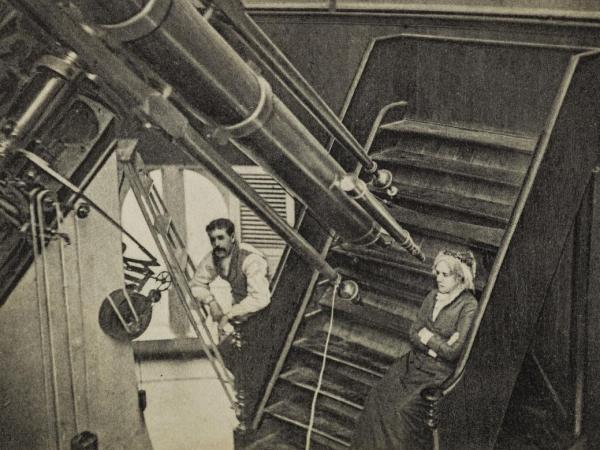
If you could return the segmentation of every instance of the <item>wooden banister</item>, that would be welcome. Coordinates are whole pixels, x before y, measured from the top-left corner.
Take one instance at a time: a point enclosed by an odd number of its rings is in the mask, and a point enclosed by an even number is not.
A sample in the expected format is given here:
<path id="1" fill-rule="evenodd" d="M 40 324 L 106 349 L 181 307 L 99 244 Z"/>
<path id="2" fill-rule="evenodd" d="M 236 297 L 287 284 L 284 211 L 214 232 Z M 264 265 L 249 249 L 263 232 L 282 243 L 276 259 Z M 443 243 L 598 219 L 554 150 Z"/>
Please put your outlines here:
<path id="1" fill-rule="evenodd" d="M 562 251 L 563 244 L 572 226 L 597 156 L 598 128 L 597 106 L 599 101 L 600 85 L 596 79 L 600 66 L 599 51 L 590 51 L 572 57 L 563 79 L 512 216 L 480 301 L 480 309 L 471 334 L 454 376 L 445 383 L 440 427 L 442 444 L 445 449 L 474 448 L 483 449 L 492 447 L 526 350 L 535 331 L 535 323 Z"/>

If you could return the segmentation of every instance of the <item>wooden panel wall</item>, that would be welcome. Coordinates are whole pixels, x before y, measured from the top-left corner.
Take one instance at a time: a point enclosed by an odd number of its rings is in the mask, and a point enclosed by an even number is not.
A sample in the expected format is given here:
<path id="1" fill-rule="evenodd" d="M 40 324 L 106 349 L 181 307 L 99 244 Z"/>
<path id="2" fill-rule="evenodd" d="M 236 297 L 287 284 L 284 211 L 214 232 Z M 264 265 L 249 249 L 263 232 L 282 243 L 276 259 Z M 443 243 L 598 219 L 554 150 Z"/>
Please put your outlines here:
<path id="1" fill-rule="evenodd" d="M 467 125 L 471 128 L 503 130 L 510 133 L 536 135 L 542 126 L 559 84 L 564 69 L 573 50 L 559 50 L 552 48 L 507 44 L 491 44 L 485 41 L 467 42 L 463 40 L 431 38 L 409 35 L 376 40 L 367 67 L 355 91 L 345 122 L 360 140 L 364 140 L 377 113 L 384 105 L 393 101 L 405 100 L 409 103 L 407 113 L 412 119 L 452 125 Z"/>
<path id="2" fill-rule="evenodd" d="M 293 62 L 335 111 L 341 111 L 355 72 L 358 68 L 363 54 L 373 38 L 404 33 L 412 33 L 561 44 L 578 45 L 596 45 L 600 40 L 600 31 L 597 27 L 583 23 L 560 24 L 555 21 L 532 20 L 528 21 L 484 17 L 475 15 L 471 18 L 459 17 L 439 17 L 434 14 L 374 14 L 324 13 L 258 11 L 252 13 L 256 21 Z M 303 45 L 297 45 L 300 38 Z"/>
<path id="3" fill-rule="evenodd" d="M 538 322 L 532 349 L 538 358 L 548 377 L 568 411 L 572 413 L 574 405 L 574 385 L 573 381 L 575 373 L 573 353 L 575 308 L 577 304 L 576 298 L 574 257 L 576 252 L 573 229 L 565 241 L 560 262 L 548 291 Z"/>
<path id="4" fill-rule="evenodd" d="M 587 320 L 587 333 L 586 364 L 584 400 L 584 428 L 589 437 L 589 442 L 595 443 L 600 442 L 600 405 L 600 348 L 600 291 L 600 180 L 599 169 L 596 168 L 593 175 L 591 186 L 589 230 L 589 258 L 586 262 L 589 266 L 589 275 L 584 290 L 587 300 L 585 313 Z"/>
<path id="5" fill-rule="evenodd" d="M 445 448 L 457 449 L 474 448 L 480 449 L 491 448 L 502 419 L 503 412 L 524 355 L 536 331 L 535 324 L 541 310 L 542 304 L 574 222 L 597 156 L 597 143 L 600 137 L 597 125 L 600 105 L 600 86 L 597 80 L 600 62 L 597 58 L 591 58 L 580 63 L 573 77 L 573 88 L 567 93 L 535 180 L 501 267 L 493 293 L 488 304 L 468 363 L 462 385 L 450 395 L 453 400 L 444 405 L 447 424 L 443 427 Z"/>

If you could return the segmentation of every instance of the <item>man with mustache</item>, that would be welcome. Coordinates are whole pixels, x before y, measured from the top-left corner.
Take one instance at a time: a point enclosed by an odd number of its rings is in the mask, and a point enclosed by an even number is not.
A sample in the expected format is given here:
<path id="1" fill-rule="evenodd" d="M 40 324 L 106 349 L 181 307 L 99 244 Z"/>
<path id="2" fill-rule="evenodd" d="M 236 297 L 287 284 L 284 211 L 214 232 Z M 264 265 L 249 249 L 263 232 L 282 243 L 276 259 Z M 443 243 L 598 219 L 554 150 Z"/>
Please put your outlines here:
<path id="1" fill-rule="evenodd" d="M 206 228 L 213 250 L 205 256 L 198 265 L 194 276 L 191 282 L 192 293 L 197 299 L 207 306 L 214 321 L 218 323 L 219 331 L 221 335 L 228 327 L 229 321 L 243 321 L 251 315 L 265 308 L 270 302 L 269 279 L 268 265 L 264 255 L 252 246 L 245 243 L 238 243 L 235 237 L 235 230 L 234 225 L 228 218 L 220 218 L 210 222 Z M 219 276 L 230 283 L 233 301 L 231 309 L 225 314 L 210 290 L 210 283 L 215 280 Z M 226 339 L 219 347 L 226 365 L 231 369 L 232 350 Z"/>

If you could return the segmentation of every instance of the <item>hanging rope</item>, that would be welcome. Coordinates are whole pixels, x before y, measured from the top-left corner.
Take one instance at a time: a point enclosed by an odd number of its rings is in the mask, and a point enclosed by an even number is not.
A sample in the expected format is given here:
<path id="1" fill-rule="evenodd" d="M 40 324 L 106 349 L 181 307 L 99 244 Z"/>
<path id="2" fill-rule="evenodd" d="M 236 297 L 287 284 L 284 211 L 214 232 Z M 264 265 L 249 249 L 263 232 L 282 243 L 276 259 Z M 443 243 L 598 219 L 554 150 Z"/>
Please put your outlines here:
<path id="1" fill-rule="evenodd" d="M 322 385 L 327 358 L 328 349 L 333 326 L 336 294 L 341 282 L 341 276 L 338 276 L 333 286 L 331 309 L 330 317 L 327 334 L 324 347 L 322 364 L 315 391 L 312 402 L 306 438 L 305 450 L 310 450 L 312 433 L 316 411 L 316 405 L 318 396 Z"/>
<path id="2" fill-rule="evenodd" d="M 33 153 L 23 149 L 16 150 L 20 153 L 36 166 L 75 194 L 76 194 L 77 198 L 81 198 L 84 200 L 95 210 L 110 223 L 119 230 L 133 242 L 137 245 L 140 250 L 153 261 L 157 261 L 153 254 L 143 246 L 135 237 L 122 227 L 120 223 L 112 217 L 78 188 L 67 179 L 51 168 L 46 161 Z"/>

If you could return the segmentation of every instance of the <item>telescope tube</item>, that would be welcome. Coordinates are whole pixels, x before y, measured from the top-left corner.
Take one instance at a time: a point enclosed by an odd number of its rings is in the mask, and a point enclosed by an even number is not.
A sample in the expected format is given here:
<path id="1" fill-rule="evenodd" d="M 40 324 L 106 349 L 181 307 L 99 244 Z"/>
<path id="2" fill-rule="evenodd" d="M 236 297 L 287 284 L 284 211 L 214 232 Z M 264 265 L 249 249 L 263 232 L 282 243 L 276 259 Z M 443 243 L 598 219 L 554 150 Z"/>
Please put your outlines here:
<path id="1" fill-rule="evenodd" d="M 347 174 L 291 112 L 271 91 L 269 84 L 255 73 L 187 0 L 150 0 L 134 16 L 126 17 L 118 9 L 123 0 L 103 0 L 108 24 L 101 27 L 114 39 L 120 40 L 186 99 L 191 106 L 220 124 L 211 135 L 218 144 L 235 138 L 244 153 L 264 168 L 297 197 L 301 199 L 320 221 L 337 232 L 345 241 L 358 245 L 370 245 L 381 240 L 382 227 L 396 229 L 398 225 L 390 215 L 382 215 L 387 223 L 379 223 L 342 189 L 341 182 Z M 372 197 L 367 197 L 368 202 L 378 202 Z"/>

